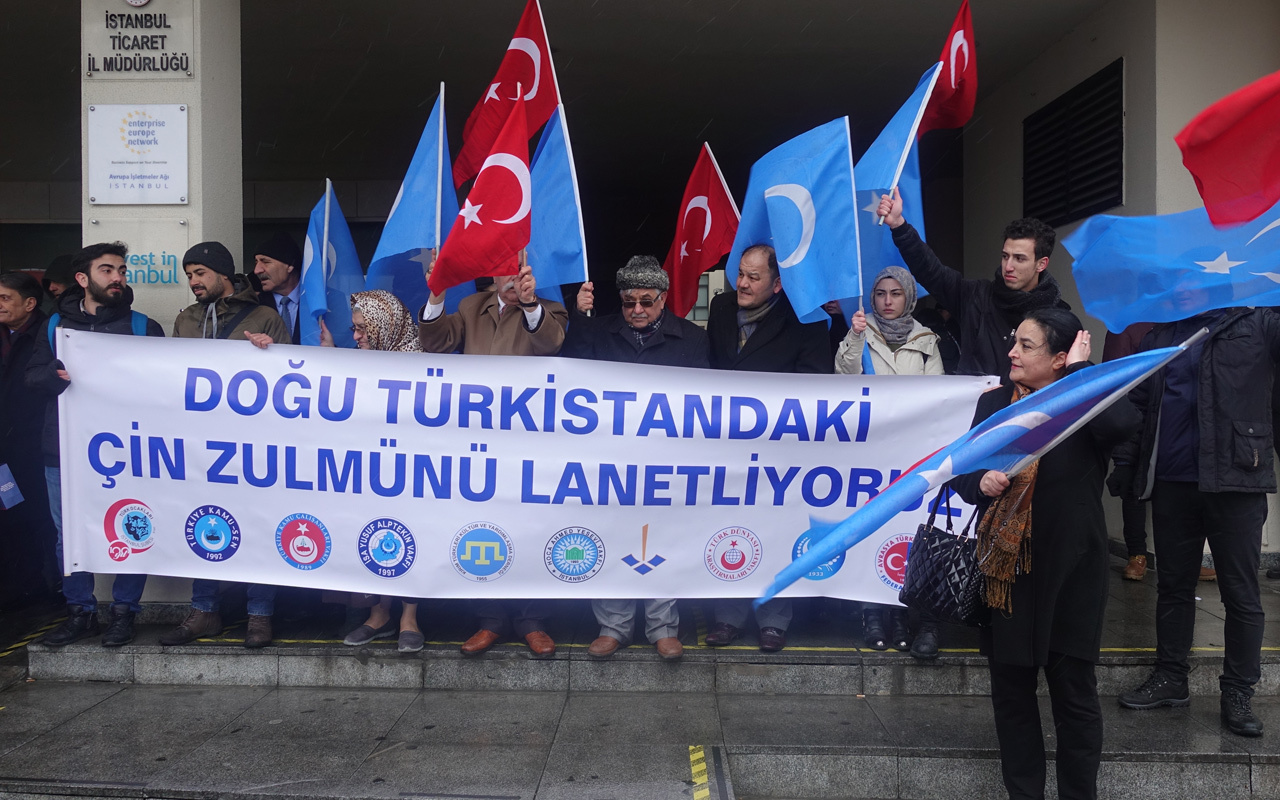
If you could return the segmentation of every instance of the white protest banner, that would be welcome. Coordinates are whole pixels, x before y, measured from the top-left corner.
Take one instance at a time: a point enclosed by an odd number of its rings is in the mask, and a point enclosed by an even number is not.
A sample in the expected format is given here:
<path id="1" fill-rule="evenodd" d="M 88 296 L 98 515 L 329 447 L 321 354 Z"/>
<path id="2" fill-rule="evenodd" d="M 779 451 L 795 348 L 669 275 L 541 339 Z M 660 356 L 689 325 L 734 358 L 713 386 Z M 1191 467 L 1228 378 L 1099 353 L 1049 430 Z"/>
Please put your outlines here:
<path id="1" fill-rule="evenodd" d="M 65 569 L 194 577 L 417 597 L 573 598 L 754 597 L 807 543 L 810 519 L 842 520 L 914 463 L 967 430 L 977 398 L 994 378 L 785 375 L 684 369 L 548 358 L 409 354 L 276 345 L 260 351 L 247 343 L 121 336 L 58 330 L 57 347 L 72 380 L 60 403 Z M 925 514 L 919 505 L 787 592 L 894 603 L 910 537 Z"/>

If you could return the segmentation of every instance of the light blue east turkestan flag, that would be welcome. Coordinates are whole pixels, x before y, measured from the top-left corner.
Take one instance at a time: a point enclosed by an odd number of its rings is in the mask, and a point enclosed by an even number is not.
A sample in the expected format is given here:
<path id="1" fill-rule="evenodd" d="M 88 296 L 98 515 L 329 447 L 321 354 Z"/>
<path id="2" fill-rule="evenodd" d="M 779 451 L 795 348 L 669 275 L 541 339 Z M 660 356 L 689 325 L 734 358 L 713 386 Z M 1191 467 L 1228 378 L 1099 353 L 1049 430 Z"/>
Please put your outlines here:
<path id="1" fill-rule="evenodd" d="M 1142 217 L 1098 215 L 1087 219 L 1075 232 L 1063 239 L 1063 245 L 1074 257 L 1073 272 L 1086 312 L 1102 321 L 1112 332 L 1119 332 L 1135 322 L 1166 322 L 1184 319 L 1211 309 L 1241 306 L 1280 306 L 1280 203 L 1255 220 L 1231 229 L 1214 228 L 1204 207 L 1176 214 Z"/>
<path id="2" fill-rule="evenodd" d="M 562 105 L 556 110 L 545 127 L 531 165 L 531 237 L 527 249 L 527 263 L 531 266 L 537 285 L 537 295 L 558 302 L 562 301 L 561 285 L 588 281 L 586 251 L 580 198 L 571 148 Z"/>
<path id="3" fill-rule="evenodd" d="M 333 193 L 331 182 L 326 178 L 326 192 L 311 213 L 304 249 L 299 318 L 301 345 L 320 345 L 319 321 L 322 316 L 338 347 L 355 347 L 351 331 L 350 294 L 364 290 L 365 279 L 362 267 L 345 218 Z"/>
<path id="4" fill-rule="evenodd" d="M 769 152 L 752 167 L 740 223 L 726 267 L 726 279 L 734 285 L 743 251 L 756 244 L 772 244 L 778 257 L 784 290 L 801 321 L 814 322 L 829 319 L 822 307 L 829 300 L 861 295 L 858 234 L 854 201 L 854 178 L 848 120 L 846 116 L 802 134 Z"/>
<path id="5" fill-rule="evenodd" d="M 444 83 L 440 91 L 385 224 L 368 272 L 365 288 L 392 291 L 415 315 L 429 296 L 425 275 L 431 261 L 431 250 L 438 252 L 460 210 L 453 184 L 444 112 Z M 445 305 L 447 313 L 454 311 L 462 298 L 474 292 L 474 282 L 468 281 L 447 291 Z"/>

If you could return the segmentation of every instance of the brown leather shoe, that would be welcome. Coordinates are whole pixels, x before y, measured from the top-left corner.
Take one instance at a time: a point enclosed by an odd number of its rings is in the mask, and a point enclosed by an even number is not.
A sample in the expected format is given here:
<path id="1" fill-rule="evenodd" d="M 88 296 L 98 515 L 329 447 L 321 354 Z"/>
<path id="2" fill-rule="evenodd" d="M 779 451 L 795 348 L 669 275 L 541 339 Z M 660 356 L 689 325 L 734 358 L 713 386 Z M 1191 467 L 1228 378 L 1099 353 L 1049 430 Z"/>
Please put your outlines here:
<path id="1" fill-rule="evenodd" d="M 677 660 L 681 658 L 683 654 L 683 647 L 679 639 L 674 637 L 665 637 L 658 640 L 654 643 L 657 653 L 665 660 Z"/>
<path id="2" fill-rule="evenodd" d="M 1217 580 L 1216 569 L 1207 567 L 1201 567 L 1199 573 L 1199 580 L 1202 581 L 1212 582 Z"/>
<path id="3" fill-rule="evenodd" d="M 610 656 L 621 646 L 621 642 L 616 638 L 602 635 L 595 639 L 588 648 L 588 653 L 591 657 L 598 658 L 606 658 Z"/>
<path id="4" fill-rule="evenodd" d="M 759 635 L 759 649 L 764 652 L 777 652 L 783 650 L 786 644 L 786 637 L 785 632 L 780 629 L 771 627 L 760 628 Z"/>
<path id="5" fill-rule="evenodd" d="M 183 622 L 175 629 L 159 637 L 159 644 L 166 646 L 173 646 L 186 644 L 201 638 L 217 635 L 222 629 L 222 620 L 219 612 L 206 612 L 191 608 Z"/>
<path id="6" fill-rule="evenodd" d="M 246 636 L 244 644 L 245 648 L 260 648 L 268 646 L 273 642 L 273 636 L 270 615 L 249 615 Z"/>
<path id="7" fill-rule="evenodd" d="M 1135 555 L 1129 557 L 1128 562 L 1122 573 L 1122 578 L 1126 580 L 1135 581 L 1140 581 L 1144 578 L 1147 567 L 1147 557 L 1144 555 Z"/>
<path id="8" fill-rule="evenodd" d="M 525 639 L 532 653 L 535 658 L 544 658 L 552 656 L 555 652 L 556 646 L 554 642 L 545 632 L 539 631 L 535 631 L 526 635 Z"/>
<path id="9" fill-rule="evenodd" d="M 485 629 L 481 629 L 461 645 L 460 649 L 463 655 L 471 656 L 480 654 L 486 651 L 499 641 L 500 637 L 498 633 Z"/>

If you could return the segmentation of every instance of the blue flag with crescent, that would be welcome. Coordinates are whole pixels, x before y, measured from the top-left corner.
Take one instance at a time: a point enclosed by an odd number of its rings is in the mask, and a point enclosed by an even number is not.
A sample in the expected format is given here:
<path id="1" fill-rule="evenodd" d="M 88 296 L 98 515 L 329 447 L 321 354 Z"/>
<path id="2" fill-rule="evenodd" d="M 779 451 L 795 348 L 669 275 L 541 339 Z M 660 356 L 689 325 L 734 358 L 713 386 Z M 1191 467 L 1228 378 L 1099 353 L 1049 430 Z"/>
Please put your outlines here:
<path id="1" fill-rule="evenodd" d="M 1212 224 L 1204 207 L 1176 214 L 1141 217 L 1098 215 L 1087 219 L 1075 232 L 1063 239 L 1063 246 L 1074 256 L 1073 273 L 1087 312 L 1104 322 L 1109 330 L 1118 332 L 1135 322 L 1168 322 L 1187 318 L 1211 309 L 1241 306 L 1280 306 L 1280 203 L 1255 220 L 1231 229 L 1219 229 Z"/>
<path id="2" fill-rule="evenodd" d="M 527 260 L 533 271 L 539 296 L 559 302 L 563 301 L 560 285 L 588 281 L 586 251 L 581 206 L 572 152 L 561 104 L 557 109 L 544 129 L 530 167 L 532 200 L 531 235 L 527 250 Z"/>
<path id="3" fill-rule="evenodd" d="M 809 549 L 778 573 L 756 604 L 769 600 L 797 580 L 866 539 L 901 512 L 915 505 L 926 493 L 957 476 L 982 469 L 996 469 L 1014 475 L 1129 392 L 1136 385 L 1183 351 L 1206 331 L 1178 346 L 1145 352 L 1076 371 L 991 416 L 946 447 L 923 459 L 845 520 L 835 524 L 811 522 Z"/>
<path id="4" fill-rule="evenodd" d="M 756 244 L 773 245 L 779 262 L 783 287 L 799 319 L 809 323 L 829 318 L 821 306 L 830 300 L 860 295 L 859 247 L 854 200 L 854 179 L 848 120 L 845 116 L 800 135 L 769 152 L 752 166 L 740 223 L 726 267 L 726 277 L 730 284 L 736 283 L 738 267 L 743 251 Z"/>
<path id="5" fill-rule="evenodd" d="M 444 86 L 442 82 L 439 93 L 385 224 L 368 271 L 365 288 L 392 291 L 414 314 L 426 303 L 428 296 L 425 274 L 431 263 L 433 250 L 438 252 L 460 210 L 449 161 L 450 153 L 444 114 Z M 462 298 L 474 292 L 474 283 L 469 281 L 446 291 L 445 308 L 447 312 L 455 311 Z"/>
<path id="6" fill-rule="evenodd" d="M 326 192 L 311 213 L 303 254 L 303 272 L 300 286 L 299 309 L 300 340 L 302 345 L 320 345 L 319 319 L 323 317 L 337 347 L 354 347 L 351 327 L 350 294 L 364 290 L 365 283 L 364 272 L 347 224 L 332 189 L 332 184 L 326 179 Z"/>

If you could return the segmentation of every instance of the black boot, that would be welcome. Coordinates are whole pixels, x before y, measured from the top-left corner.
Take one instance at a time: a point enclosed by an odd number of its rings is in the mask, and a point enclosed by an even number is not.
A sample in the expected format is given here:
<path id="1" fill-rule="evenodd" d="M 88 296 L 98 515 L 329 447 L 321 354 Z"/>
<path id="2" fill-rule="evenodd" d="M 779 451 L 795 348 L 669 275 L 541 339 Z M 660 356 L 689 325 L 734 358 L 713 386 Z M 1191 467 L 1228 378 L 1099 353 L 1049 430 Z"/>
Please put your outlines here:
<path id="1" fill-rule="evenodd" d="M 74 606 L 68 606 L 67 613 L 67 619 L 58 627 L 41 638 L 40 643 L 54 647 L 62 647 L 86 637 L 99 633 L 100 628 L 96 610 L 84 610 Z"/>
<path id="2" fill-rule="evenodd" d="M 111 611 L 112 615 L 111 620 L 102 637 L 102 645 L 106 647 L 119 647 L 134 640 L 134 624 L 135 614 L 126 607 L 112 606 Z"/>
<path id="3" fill-rule="evenodd" d="M 866 646 L 872 650 L 881 651 L 887 650 L 889 645 L 884 628 L 881 609 L 877 608 L 863 610 L 864 638 Z"/>
<path id="4" fill-rule="evenodd" d="M 889 610 L 889 643 L 896 651 L 905 652 L 911 648 L 910 636 L 905 609 L 894 607 Z"/>
<path id="5" fill-rule="evenodd" d="M 914 658 L 928 660 L 937 658 L 939 650 L 939 633 L 937 623 L 929 621 L 922 620 L 911 647 L 910 653 Z"/>
<path id="6" fill-rule="evenodd" d="M 1263 735 L 1263 724 L 1251 710 L 1251 696 L 1238 689 L 1227 689 L 1222 692 L 1221 699 L 1221 718 L 1225 727 L 1236 735 L 1248 737 L 1258 737 Z"/>

